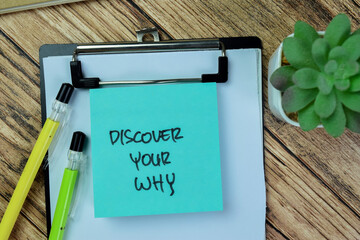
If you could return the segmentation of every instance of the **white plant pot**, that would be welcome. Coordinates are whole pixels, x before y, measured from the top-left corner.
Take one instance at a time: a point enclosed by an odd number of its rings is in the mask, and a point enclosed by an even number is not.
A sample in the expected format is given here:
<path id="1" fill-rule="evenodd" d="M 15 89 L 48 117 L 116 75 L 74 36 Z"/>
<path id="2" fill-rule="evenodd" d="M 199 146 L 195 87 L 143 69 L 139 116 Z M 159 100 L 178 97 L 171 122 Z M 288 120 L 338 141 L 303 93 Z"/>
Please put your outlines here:
<path id="1" fill-rule="evenodd" d="M 268 70 L 268 101 L 271 112 L 279 119 L 288 123 L 292 124 L 292 125 L 300 127 L 299 123 L 290 119 L 286 114 L 283 109 L 282 104 L 282 96 L 281 91 L 280 91 L 273 87 L 273 86 L 270 81 L 270 78 L 273 72 L 277 69 L 281 67 L 283 43 L 281 43 L 279 47 L 276 50 L 271 57 L 269 61 Z"/>
<path id="2" fill-rule="evenodd" d="M 273 87 L 271 83 L 270 82 L 270 78 L 273 72 L 280 67 L 281 67 L 282 57 L 283 47 L 283 43 L 281 43 L 279 47 L 276 50 L 271 57 L 269 61 L 268 70 L 268 101 L 271 112 L 279 119 L 295 126 L 300 127 L 299 123 L 289 118 L 284 111 L 282 107 L 282 96 L 281 91 L 280 91 Z M 324 35 L 324 31 L 319 31 L 318 34 L 320 35 Z M 295 35 L 294 34 L 292 34 L 287 37 L 291 37 Z M 322 128 L 322 125 L 317 126 Z"/>

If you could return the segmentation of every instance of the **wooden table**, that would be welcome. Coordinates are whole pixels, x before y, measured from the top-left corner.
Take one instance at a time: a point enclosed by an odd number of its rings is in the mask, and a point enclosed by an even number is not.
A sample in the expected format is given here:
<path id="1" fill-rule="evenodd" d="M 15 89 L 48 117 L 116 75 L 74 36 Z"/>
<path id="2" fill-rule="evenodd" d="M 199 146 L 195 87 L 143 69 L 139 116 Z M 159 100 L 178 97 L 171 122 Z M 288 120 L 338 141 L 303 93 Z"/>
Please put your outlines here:
<path id="1" fill-rule="evenodd" d="M 46 43 L 79 43 L 121 41 L 136 41 L 135 30 L 147 27 L 155 27 L 159 29 L 162 39 L 178 39 L 246 36 L 257 35 L 263 40 L 263 71 L 264 99 L 267 99 L 267 65 L 271 55 L 283 39 L 293 31 L 293 26 L 297 20 L 304 20 L 319 30 L 323 30 L 333 17 L 342 11 L 350 17 L 353 28 L 359 28 L 360 18 L 360 0 L 328 1 L 324 0 L 314 1 L 264 1 L 255 0 L 221 1 L 144 1 L 136 0 L 120 1 L 89 1 L 15 13 L 0 15 L 0 77 L 1 81 L 0 86 L 0 216 L 2 216 L 41 128 L 39 76 L 39 47 Z M 276 119 L 270 112 L 266 101 L 264 108 L 265 116 L 265 169 L 267 192 L 267 207 L 266 230 L 268 239 L 360 239 L 360 135 L 347 131 L 340 137 L 335 139 L 326 134 L 322 128 L 307 133 Z M 39 172 L 11 235 L 11 239 L 46 239 L 46 231 L 45 202 L 43 173 Z"/>

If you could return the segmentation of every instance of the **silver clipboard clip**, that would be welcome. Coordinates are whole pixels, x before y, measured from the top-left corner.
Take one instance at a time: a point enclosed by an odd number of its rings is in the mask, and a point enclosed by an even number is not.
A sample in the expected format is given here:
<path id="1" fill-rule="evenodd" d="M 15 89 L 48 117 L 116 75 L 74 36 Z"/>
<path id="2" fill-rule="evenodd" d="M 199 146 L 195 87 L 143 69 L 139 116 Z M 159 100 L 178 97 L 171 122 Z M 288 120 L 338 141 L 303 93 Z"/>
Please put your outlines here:
<path id="1" fill-rule="evenodd" d="M 208 82 L 225 83 L 228 79 L 228 60 L 224 43 L 219 39 L 188 40 L 172 41 L 159 41 L 159 36 L 156 29 L 144 29 L 137 32 L 138 42 L 111 43 L 101 44 L 94 44 L 78 45 L 74 51 L 70 64 L 72 83 L 75 88 L 98 88 L 105 85 L 138 84 L 181 83 L 200 82 Z M 186 78 L 172 79 L 150 80 L 128 80 L 106 81 L 102 81 L 97 77 L 85 78 L 82 73 L 81 62 L 77 59 L 78 55 L 83 54 L 122 53 L 171 52 L 177 51 L 212 50 L 221 50 L 221 55 L 218 59 L 218 72 L 213 74 L 202 74 L 200 78 Z M 149 34 L 153 35 L 155 42 L 141 42 L 145 34 Z"/>

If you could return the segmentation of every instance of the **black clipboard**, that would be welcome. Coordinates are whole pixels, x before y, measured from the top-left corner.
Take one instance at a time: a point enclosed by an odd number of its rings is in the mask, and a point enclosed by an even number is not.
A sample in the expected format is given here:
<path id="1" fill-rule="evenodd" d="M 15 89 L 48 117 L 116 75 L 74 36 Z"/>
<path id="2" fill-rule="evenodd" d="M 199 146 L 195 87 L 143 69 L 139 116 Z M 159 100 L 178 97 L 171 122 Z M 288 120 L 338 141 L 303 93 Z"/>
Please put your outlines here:
<path id="1" fill-rule="evenodd" d="M 41 97 L 42 123 L 44 123 L 46 119 L 46 84 L 44 68 L 44 59 L 49 57 L 72 56 L 72 61 L 77 60 L 73 58 L 75 54 L 79 54 L 78 49 L 82 47 L 92 46 L 94 45 L 62 44 L 50 44 L 48 45 L 43 45 L 40 49 L 40 75 Z M 187 40 L 187 43 L 196 42 L 198 48 L 180 49 L 182 51 L 200 51 L 207 50 L 206 44 L 210 41 L 217 41 L 220 43 L 218 48 L 219 50 L 226 49 L 225 51 L 239 49 L 258 49 L 260 52 L 260 69 L 258 69 L 258 76 L 261 80 L 261 51 L 262 47 L 260 38 L 254 37 L 234 37 L 235 38 L 204 39 Z M 48 234 L 50 232 L 51 224 L 51 210 L 50 199 L 49 170 L 48 167 L 45 171 L 45 182 L 46 204 L 46 213 Z M 145 43 L 134 42 L 132 43 L 114 43 L 96 44 L 97 46 L 122 45 L 130 44 L 142 46 Z M 179 51 L 173 47 L 160 50 L 166 52 Z M 77 73 L 79 77 L 77 81 L 83 77 L 83 73 L 77 64 L 77 70 L 81 71 Z M 102 54 L 104 53 L 96 49 L 96 52 L 85 52 L 85 54 Z M 165 45 L 173 43 L 178 43 L 179 41 L 168 41 L 168 42 L 161 43 Z M 212 71 L 218 75 L 222 68 L 219 65 L 219 69 Z M 199 49 L 199 45 L 202 41 L 206 47 Z M 263 118 L 262 107 L 261 110 L 261 122 L 263 126 Z M 72 81 L 76 80 L 75 74 L 72 73 Z M 110 53 L 118 54 L 118 51 L 111 50 Z M 70 62 L 69 63 L 69 69 L 71 69 Z M 152 52 L 153 48 L 148 50 Z M 262 91 L 260 85 L 260 93 Z M 84 52 L 79 53 L 83 55 Z M 229 64 L 231 67 L 231 60 Z M 140 51 L 134 51 L 138 53 Z M 263 138 L 262 140 L 262 146 L 263 144 Z M 182 43 L 185 41 L 180 41 Z M 264 154 L 262 150 L 262 155 Z M 261 100 L 262 105 L 262 97 Z"/>

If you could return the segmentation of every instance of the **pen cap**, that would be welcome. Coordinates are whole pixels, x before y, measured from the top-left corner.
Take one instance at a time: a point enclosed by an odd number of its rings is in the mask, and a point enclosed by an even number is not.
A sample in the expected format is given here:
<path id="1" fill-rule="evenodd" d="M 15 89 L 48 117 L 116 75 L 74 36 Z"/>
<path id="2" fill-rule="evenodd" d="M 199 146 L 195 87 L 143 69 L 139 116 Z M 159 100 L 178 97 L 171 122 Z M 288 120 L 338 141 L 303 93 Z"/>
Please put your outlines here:
<path id="1" fill-rule="evenodd" d="M 78 152 L 82 152 L 85 139 L 86 135 L 82 132 L 79 131 L 75 132 L 74 131 L 70 147 L 70 150 Z"/>
<path id="2" fill-rule="evenodd" d="M 74 88 L 71 84 L 67 83 L 63 83 L 56 97 L 56 101 L 57 100 L 63 103 L 67 104 L 69 101 L 72 95 Z"/>

